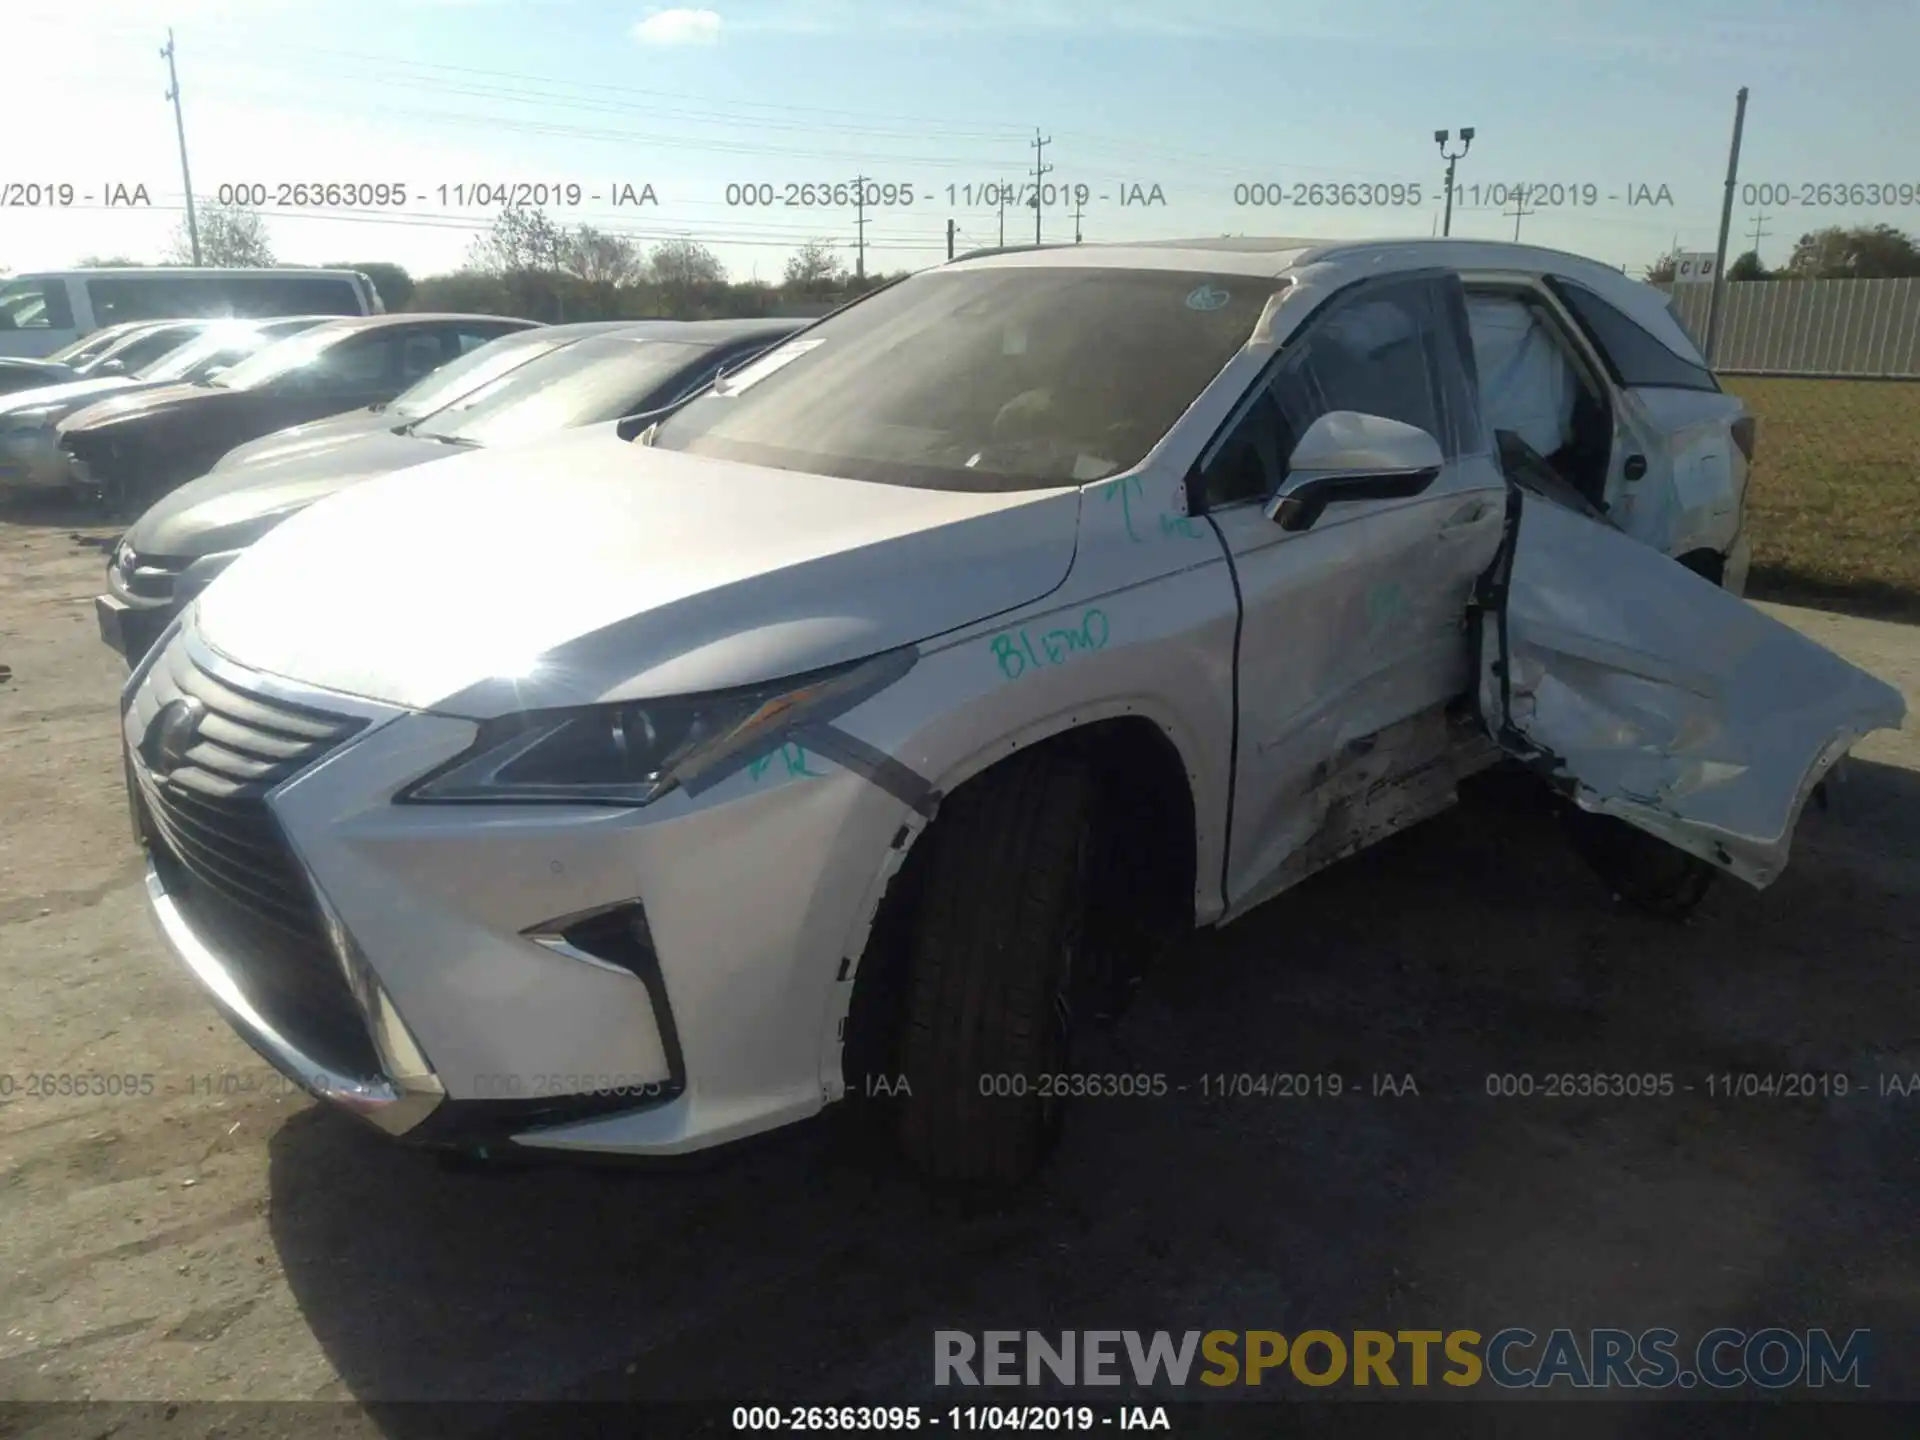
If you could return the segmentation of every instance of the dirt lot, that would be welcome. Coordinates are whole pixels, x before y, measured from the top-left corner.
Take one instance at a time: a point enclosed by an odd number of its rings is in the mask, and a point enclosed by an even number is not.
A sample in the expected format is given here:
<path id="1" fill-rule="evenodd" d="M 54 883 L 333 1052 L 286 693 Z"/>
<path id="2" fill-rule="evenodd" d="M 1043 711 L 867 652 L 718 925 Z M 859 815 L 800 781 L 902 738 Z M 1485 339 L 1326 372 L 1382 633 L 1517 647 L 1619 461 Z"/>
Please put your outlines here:
<path id="1" fill-rule="evenodd" d="M 57 524 L 0 525 L 0 859 L 0 1037 L 11 1092 L 0 1107 L 0 1398 L 113 1400 L 595 1397 L 814 1400 L 860 1395 L 929 1401 L 934 1328 L 1396 1328 L 1812 1326 L 1876 1331 L 1875 1389 L 1920 1399 L 1920 1252 L 1915 1232 L 1920 1100 L 1878 1098 L 1876 1076 L 1920 1074 L 1920 743 L 1913 732 L 1870 740 L 1827 814 L 1809 813 L 1788 875 L 1761 895 L 1724 882 L 1685 927 L 1621 915 L 1529 806 L 1490 794 L 1315 881 L 1227 931 L 1203 938 L 1151 983 L 1119 1038 L 1127 1065 L 1194 1088 L 1162 1098 L 1086 1102 L 1044 1184 L 1016 1204 L 980 1210 L 933 1198 L 821 1126 L 687 1174 L 454 1173 L 285 1093 L 166 957 L 144 918 L 115 747 L 116 660 L 96 641 L 90 607 L 102 560 Z M 1418 1097 L 1203 1101 L 1203 1071 L 1412 1075 Z M 1671 1072 L 1673 1098 L 1555 1102 L 1488 1098 L 1489 1073 Z M 1789 618 L 1920 698 L 1920 629 L 1785 611 Z M 1813 1070 L 1852 1077 L 1847 1099 L 1712 1098 L 1709 1074 Z M 31 1074 L 151 1077 L 151 1094 L 28 1098 Z"/>

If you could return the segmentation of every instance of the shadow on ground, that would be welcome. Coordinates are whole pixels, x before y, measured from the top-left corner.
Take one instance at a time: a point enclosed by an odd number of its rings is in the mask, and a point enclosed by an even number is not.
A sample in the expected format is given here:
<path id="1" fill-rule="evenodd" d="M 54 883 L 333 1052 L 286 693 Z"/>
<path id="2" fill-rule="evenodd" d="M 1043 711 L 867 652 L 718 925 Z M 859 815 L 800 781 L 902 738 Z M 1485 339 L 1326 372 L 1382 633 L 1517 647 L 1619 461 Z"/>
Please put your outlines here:
<path id="1" fill-rule="evenodd" d="M 1808 815 L 1789 874 L 1763 894 L 1724 881 L 1683 926 L 1617 913 L 1528 794 L 1495 782 L 1451 814 L 1337 868 L 1227 930 L 1201 937 L 1151 982 L 1114 1043 L 1114 1067 L 1168 1075 L 1166 1098 L 1082 1102 L 1057 1160 L 1033 1190 L 994 1209 L 933 1198 L 826 1122 L 687 1174 L 456 1173 L 317 1110 L 289 1122 L 272 1141 L 271 1231 L 307 1321 L 359 1400 L 576 1398 L 952 1401 L 931 1387 L 935 1329 L 1530 1329 L 1669 1326 L 1690 1337 L 1714 1325 L 1871 1327 L 1879 1337 L 1875 1394 L 1915 1396 L 1920 1270 L 1913 1223 L 1919 1105 L 1861 1093 L 1879 1071 L 1920 1071 L 1920 1012 L 1913 982 L 1920 778 L 1890 767 L 1856 763 L 1831 813 Z M 1489 1095 L 1489 1077 L 1585 1073 L 1672 1076 L 1668 1097 L 1519 1099 Z M 1848 1098 L 1722 1098 L 1707 1077 L 1737 1071 L 1845 1073 Z M 1341 1076 L 1341 1098 L 1207 1098 L 1203 1073 Z M 1637 1409 L 1621 1433 L 1662 1433 L 1687 1417 Z M 1411 1077 L 1419 1095 L 1375 1095 L 1374 1076 Z M 410 1439 L 433 1428 L 394 1410 L 381 1423 Z M 1299 1398 L 1309 1392 L 1273 1379 L 1252 1398 Z"/>

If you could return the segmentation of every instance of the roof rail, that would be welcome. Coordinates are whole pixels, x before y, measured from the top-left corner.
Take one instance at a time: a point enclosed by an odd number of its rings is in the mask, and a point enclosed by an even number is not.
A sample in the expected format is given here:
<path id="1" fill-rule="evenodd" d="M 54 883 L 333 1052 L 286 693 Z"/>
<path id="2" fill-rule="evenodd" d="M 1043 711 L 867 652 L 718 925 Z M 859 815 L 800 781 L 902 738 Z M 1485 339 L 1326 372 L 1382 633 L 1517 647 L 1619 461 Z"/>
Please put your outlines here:
<path id="1" fill-rule="evenodd" d="M 979 248 L 956 255 L 949 263 L 1004 254 L 1036 251 L 1060 248 L 1076 248 L 1076 242 L 1063 242 L 1029 243 Z"/>

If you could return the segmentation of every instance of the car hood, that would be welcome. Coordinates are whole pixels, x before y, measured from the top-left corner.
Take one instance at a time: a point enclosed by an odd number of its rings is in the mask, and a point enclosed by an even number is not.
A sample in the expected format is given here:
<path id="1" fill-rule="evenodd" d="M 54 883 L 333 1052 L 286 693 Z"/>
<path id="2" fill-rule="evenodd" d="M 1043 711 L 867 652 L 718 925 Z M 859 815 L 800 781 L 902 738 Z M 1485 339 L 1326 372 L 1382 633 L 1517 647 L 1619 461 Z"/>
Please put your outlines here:
<path id="1" fill-rule="evenodd" d="M 321 499 L 377 476 L 450 455 L 445 444 L 381 429 L 335 434 L 329 441 L 267 453 L 250 464 L 230 466 L 228 456 L 209 473 L 161 497 L 127 532 L 127 542 L 136 553 L 193 559 L 250 545 L 291 515 Z"/>
<path id="2" fill-rule="evenodd" d="M 68 381 L 10 393 L 0 400 L 0 426 L 5 426 L 12 415 L 48 406 L 60 406 L 62 415 L 87 406 L 116 392 L 139 386 L 143 383 L 126 376 L 110 376 Z"/>
<path id="3" fill-rule="evenodd" d="M 232 406 L 248 403 L 257 392 L 234 391 L 218 387 L 188 383 L 140 385 L 130 393 L 106 395 L 69 415 L 60 425 L 62 431 L 84 430 L 135 421 L 163 412 L 175 411 L 189 404 Z"/>
<path id="4" fill-rule="evenodd" d="M 529 445 L 463 454 L 360 485 L 294 517 L 244 553 L 197 601 L 194 620 L 204 641 L 244 666 L 388 703 L 481 719 L 510 710 L 697 692 L 765 681 L 914 643 L 1036 600 L 1059 585 L 1073 562 L 1079 509 L 1078 489 L 983 495 L 899 487 L 752 466 L 636 446 L 600 426 Z"/>
<path id="5" fill-rule="evenodd" d="M 363 408 L 282 429 L 238 446 L 226 453 L 214 467 L 215 472 L 246 468 L 261 464 L 317 455 L 364 436 L 387 433 L 405 420 L 389 410 Z"/>

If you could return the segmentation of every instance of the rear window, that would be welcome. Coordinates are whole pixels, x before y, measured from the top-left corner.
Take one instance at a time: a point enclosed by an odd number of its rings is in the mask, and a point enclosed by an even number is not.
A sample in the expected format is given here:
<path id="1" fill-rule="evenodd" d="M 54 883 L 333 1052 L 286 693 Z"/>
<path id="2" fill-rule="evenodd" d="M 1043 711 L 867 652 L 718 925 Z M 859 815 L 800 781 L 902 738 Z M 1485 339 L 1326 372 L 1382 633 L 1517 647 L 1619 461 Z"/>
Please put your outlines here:
<path id="1" fill-rule="evenodd" d="M 65 282 L 59 279 L 23 278 L 0 283 L 0 330 L 71 330 L 74 322 Z"/>
<path id="2" fill-rule="evenodd" d="M 708 346 L 603 336 L 583 340 L 516 369 L 447 406 L 416 426 L 414 433 L 491 447 L 574 427 L 612 420 L 644 408 L 643 401 L 706 354 Z"/>
<path id="3" fill-rule="evenodd" d="M 1621 311 L 1584 287 L 1556 278 L 1551 281 L 1553 290 L 1564 300 L 1599 351 L 1615 382 L 1627 387 L 1656 387 L 1719 391 L 1719 385 L 1708 369 L 1679 355 Z"/>
<path id="4" fill-rule="evenodd" d="M 411 386 L 390 403 L 389 411 L 401 419 L 417 418 L 436 411 L 493 380 L 545 354 L 565 342 L 536 331 L 510 333 L 469 350 Z"/>
<path id="5" fill-rule="evenodd" d="M 1009 491 L 1083 484 L 1137 465 L 1246 341 L 1277 281 L 1270 279 L 1168 271 L 1036 266 L 926 272 L 873 294 L 772 350 L 662 423 L 652 441 L 660 448 L 884 483 L 968 491 Z"/>

